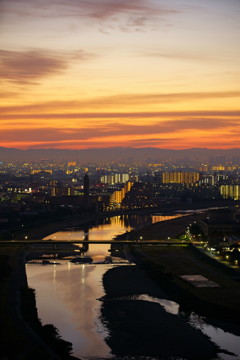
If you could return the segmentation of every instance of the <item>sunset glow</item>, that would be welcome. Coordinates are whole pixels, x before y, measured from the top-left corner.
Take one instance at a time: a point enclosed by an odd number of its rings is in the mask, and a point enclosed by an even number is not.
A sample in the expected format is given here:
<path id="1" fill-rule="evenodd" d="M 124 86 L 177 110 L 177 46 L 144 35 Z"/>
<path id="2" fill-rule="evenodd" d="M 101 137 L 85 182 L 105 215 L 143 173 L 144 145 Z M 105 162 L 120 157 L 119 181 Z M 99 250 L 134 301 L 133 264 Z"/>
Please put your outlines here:
<path id="1" fill-rule="evenodd" d="M 44 0 L 0 0 L 1 24 L 0 74 L 2 78 L 0 116 L 0 146 L 24 149 L 31 148 L 57 148 L 76 149 L 121 146 L 134 147 L 156 147 L 170 149 L 181 149 L 194 147 L 221 148 L 240 148 L 240 48 L 239 44 L 240 32 L 240 0 L 171 0 L 167 2 L 162 0 L 59 0 L 52 2 Z"/>

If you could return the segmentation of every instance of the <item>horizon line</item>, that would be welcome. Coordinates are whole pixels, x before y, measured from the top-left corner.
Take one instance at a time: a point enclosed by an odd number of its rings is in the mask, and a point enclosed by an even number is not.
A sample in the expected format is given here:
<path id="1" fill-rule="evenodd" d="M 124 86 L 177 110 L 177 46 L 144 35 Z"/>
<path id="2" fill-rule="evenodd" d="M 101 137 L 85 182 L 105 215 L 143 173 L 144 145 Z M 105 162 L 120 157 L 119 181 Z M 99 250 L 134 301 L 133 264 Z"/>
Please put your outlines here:
<path id="1" fill-rule="evenodd" d="M 75 151 L 92 150 L 96 150 L 103 149 L 101 150 L 116 149 L 129 149 L 133 150 L 152 149 L 161 150 L 174 151 L 195 150 L 225 150 L 223 151 L 232 150 L 240 150 L 240 145 L 239 147 L 219 148 L 198 147 L 192 147 L 180 149 L 168 148 L 163 148 L 151 146 L 140 147 L 122 146 L 97 147 L 95 148 L 78 148 L 80 149 L 72 148 L 57 148 L 53 147 L 45 148 L 25 148 L 25 149 L 14 147 L 8 147 L 0 146 L 0 150 L 4 149 L 7 150 L 18 150 L 22 151 L 37 150 L 52 150 L 71 151 Z"/>

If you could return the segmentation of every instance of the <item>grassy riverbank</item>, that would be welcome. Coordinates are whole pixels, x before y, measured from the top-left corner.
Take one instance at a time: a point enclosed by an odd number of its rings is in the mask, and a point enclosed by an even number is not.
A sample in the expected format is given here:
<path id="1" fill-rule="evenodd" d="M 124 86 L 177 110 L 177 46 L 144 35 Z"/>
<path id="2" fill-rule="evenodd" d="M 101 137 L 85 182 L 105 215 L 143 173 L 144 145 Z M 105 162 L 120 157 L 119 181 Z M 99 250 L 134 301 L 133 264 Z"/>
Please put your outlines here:
<path id="1" fill-rule="evenodd" d="M 240 325 L 240 272 L 230 268 L 209 257 L 190 244 L 185 243 L 177 246 L 147 246 L 141 245 L 141 240 L 138 246 L 134 246 L 130 249 L 132 254 L 145 270 L 150 277 L 173 298 L 185 307 L 194 310 L 203 315 L 208 315 L 217 319 L 229 321 Z M 191 224 L 206 216 L 205 214 L 199 214 L 197 215 L 190 215 L 170 220 L 155 223 L 137 231 L 132 232 L 128 238 L 138 239 L 141 237 L 145 240 L 163 240 L 169 237 L 173 239 L 183 232 Z M 217 284 L 219 287 L 195 287 L 182 279 L 181 275 L 200 275 Z"/>
<path id="2" fill-rule="evenodd" d="M 141 246 L 141 248 L 133 247 L 132 252 L 150 277 L 162 288 L 171 295 L 171 297 L 184 306 L 194 310 L 203 315 L 213 316 L 217 319 L 229 321 L 235 323 L 240 324 L 240 311 L 239 307 L 240 299 L 240 293 L 239 272 L 229 268 L 204 254 L 197 249 L 192 245 L 186 245 L 179 246 Z M 182 275 L 200 275 L 217 284 L 219 287 L 196 287 L 181 278 Z"/>
<path id="3" fill-rule="evenodd" d="M 124 239 L 124 238 L 138 240 L 141 238 L 144 240 L 162 240 L 173 239 L 178 238 L 181 234 L 185 233 L 186 228 L 192 223 L 196 222 L 207 216 L 204 214 L 195 214 L 193 215 L 187 215 L 169 220 L 166 220 L 154 223 L 144 227 L 138 230 L 132 230 L 131 232 L 123 234 L 118 237 Z"/>

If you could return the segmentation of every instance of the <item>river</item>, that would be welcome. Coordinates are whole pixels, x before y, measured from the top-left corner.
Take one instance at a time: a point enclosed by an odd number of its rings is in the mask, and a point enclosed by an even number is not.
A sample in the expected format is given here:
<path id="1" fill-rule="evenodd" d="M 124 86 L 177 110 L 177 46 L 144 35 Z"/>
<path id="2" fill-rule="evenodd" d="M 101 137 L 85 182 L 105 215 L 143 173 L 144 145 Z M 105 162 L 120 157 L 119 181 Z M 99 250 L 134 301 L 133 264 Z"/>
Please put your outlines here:
<path id="1" fill-rule="evenodd" d="M 93 259 L 92 264 L 76 264 L 66 260 L 57 260 L 55 265 L 27 264 L 28 285 L 36 290 L 36 298 L 39 317 L 43 324 L 51 323 L 58 327 L 61 337 L 73 344 L 73 355 L 79 359 L 106 358 L 114 357 L 110 348 L 106 343 L 106 339 L 109 335 L 109 330 L 101 320 L 103 302 L 100 300 L 105 294 L 102 282 L 103 275 L 108 270 L 115 267 L 127 265 L 126 261 L 118 257 L 112 257 L 113 264 L 102 264 L 109 255 L 110 245 L 99 244 L 101 245 L 90 245 L 86 254 Z M 118 216 L 102 220 L 100 223 L 91 223 L 80 229 L 70 229 L 52 234 L 48 238 L 66 240 L 64 239 L 79 240 L 88 233 L 89 240 L 108 240 L 122 233 L 149 223 L 167 219 L 161 215 L 152 216 Z M 221 354 L 215 359 L 234 360 L 240 359 L 240 336 L 222 329 L 220 325 L 214 327 L 205 319 L 192 312 L 185 320 L 188 326 L 193 329 L 198 328 L 216 344 L 223 349 L 229 351 L 233 355 Z M 165 296 L 155 297 L 142 293 L 128 298 L 129 302 L 138 301 L 138 304 L 149 302 L 159 304 L 167 313 L 176 316 L 176 322 L 180 315 L 179 305 Z M 172 355 L 171 359 L 185 360 L 185 357 L 177 358 Z M 168 359 L 160 355 L 159 359 Z M 132 358 L 139 360 L 139 356 Z"/>

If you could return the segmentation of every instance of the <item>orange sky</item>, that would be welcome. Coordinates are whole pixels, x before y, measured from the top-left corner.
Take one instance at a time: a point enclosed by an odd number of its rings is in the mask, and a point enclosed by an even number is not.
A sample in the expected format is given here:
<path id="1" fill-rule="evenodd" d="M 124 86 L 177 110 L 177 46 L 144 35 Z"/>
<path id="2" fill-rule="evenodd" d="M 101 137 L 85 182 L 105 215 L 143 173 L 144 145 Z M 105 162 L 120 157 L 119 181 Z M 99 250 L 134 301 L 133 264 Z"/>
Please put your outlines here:
<path id="1" fill-rule="evenodd" d="M 0 0 L 1 26 L 0 74 L 2 78 L 0 124 L 0 146 L 22 148 L 67 148 L 71 149 L 118 146 L 147 147 L 152 146 L 161 148 L 178 149 L 197 147 L 220 148 L 240 148 L 240 83 L 239 79 L 240 49 L 239 43 L 240 33 L 240 0 L 166 0 L 59 0 L 52 2 L 45 0 Z"/>

